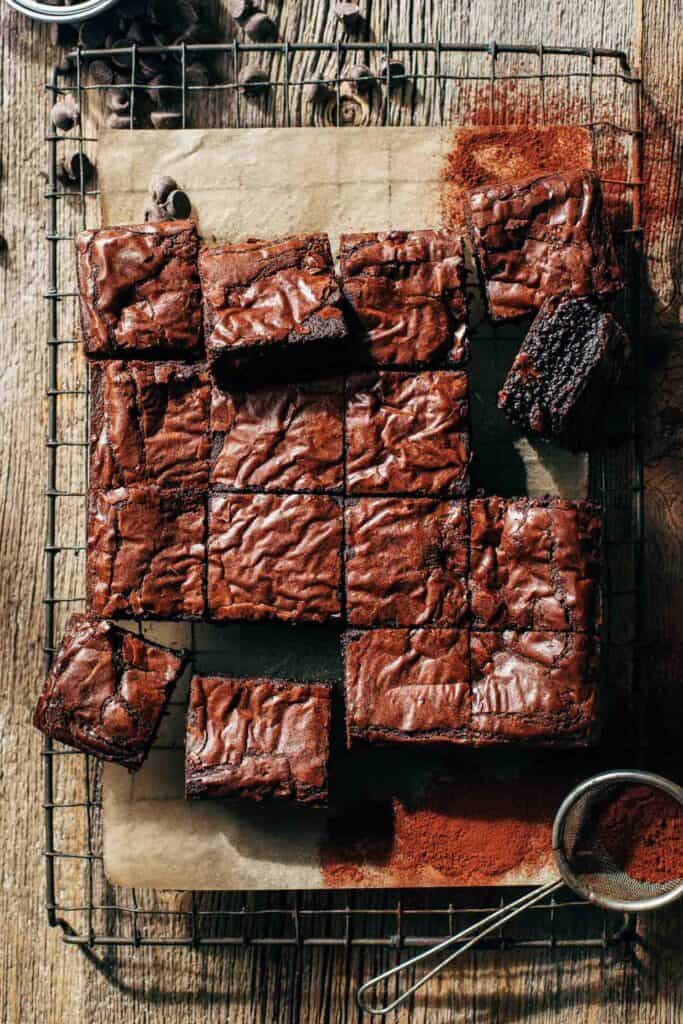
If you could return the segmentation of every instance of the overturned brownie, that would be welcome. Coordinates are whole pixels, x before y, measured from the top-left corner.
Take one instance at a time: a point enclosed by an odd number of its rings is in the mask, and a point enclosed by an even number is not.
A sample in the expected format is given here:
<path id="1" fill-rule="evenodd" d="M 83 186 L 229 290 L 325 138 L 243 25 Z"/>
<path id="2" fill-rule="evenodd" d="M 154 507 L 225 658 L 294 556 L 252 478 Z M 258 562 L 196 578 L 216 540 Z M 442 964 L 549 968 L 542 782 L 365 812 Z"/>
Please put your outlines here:
<path id="1" fill-rule="evenodd" d="M 72 615 L 54 659 L 34 715 L 34 725 L 48 736 L 99 758 L 119 763 L 134 770 L 140 767 L 149 752 L 165 708 L 186 661 L 186 653 L 171 650 L 119 629 L 110 622 L 91 619 L 84 615 Z"/>
<path id="2" fill-rule="evenodd" d="M 218 676 L 207 677 L 195 676 L 192 681 L 186 733 L 185 786 L 186 798 L 241 797 L 259 801 L 274 798 L 287 799 L 312 805 L 325 804 L 327 797 L 327 772 L 331 711 L 331 689 L 321 684 L 293 682 L 265 679 L 237 679 Z"/>
<path id="3" fill-rule="evenodd" d="M 462 496 L 468 493 L 470 454 L 468 381 L 466 373 L 451 371 L 425 371 L 417 373 L 380 371 L 350 376 L 347 380 L 345 421 L 347 490 L 349 494 L 401 494 Z"/>
<path id="4" fill-rule="evenodd" d="M 483 629 L 503 629 L 510 628 L 554 631 L 595 632 L 600 624 L 600 589 L 602 565 L 602 514 L 599 505 L 586 501 L 573 501 L 556 498 L 527 498 L 509 499 L 491 497 L 470 501 L 471 538 L 469 583 L 473 626 Z"/>
<path id="5" fill-rule="evenodd" d="M 469 355 L 466 329 L 467 313 L 462 238 L 446 230 L 420 230 L 345 234 L 340 239 L 340 251 L 343 291 L 352 311 L 351 325 L 360 358 L 374 365 L 404 367 L 423 366 L 443 359 L 459 364 Z"/>
<path id="6" fill-rule="evenodd" d="M 190 220 L 107 228 L 82 233 L 77 240 L 77 256 L 82 330 L 86 354 L 92 357 L 151 355 L 167 357 L 193 357 L 201 349 L 202 335 L 201 297 L 197 263 L 199 244 L 195 226 Z"/>
<path id="7" fill-rule="evenodd" d="M 610 293 L 621 287 L 622 279 L 604 210 L 599 179 L 591 170 L 572 170 L 521 181 L 483 186 L 471 192 L 464 205 L 474 251 L 487 297 L 490 316 L 494 320 L 504 320 L 535 312 L 548 297 L 562 295 L 581 296 Z"/>
<path id="8" fill-rule="evenodd" d="M 604 439 L 606 418 L 630 354 L 630 341 L 614 318 L 590 298 L 565 298 L 556 303 L 550 300 L 543 305 L 523 343 L 498 396 L 498 405 L 512 420 L 541 437 L 555 441 L 574 451 L 594 449 Z"/>
<path id="9" fill-rule="evenodd" d="M 342 557 L 343 525 L 339 502 L 323 494 L 262 494 L 214 493 L 209 502 L 208 547 L 208 608 L 210 617 L 219 621 L 277 619 L 292 622 L 323 622 L 340 618 L 341 613 Z"/>
<path id="10" fill-rule="evenodd" d="M 365 498 L 350 503 L 345 510 L 346 542 L 346 618 L 351 625 L 364 627 L 387 626 L 457 626 L 466 620 L 468 612 L 467 583 L 468 553 L 468 528 L 467 511 L 465 502 L 399 498 Z"/>
<path id="11" fill-rule="evenodd" d="M 199 258 L 205 315 L 207 355 L 220 376 L 234 374 L 259 379 L 264 373 L 271 381 L 278 371 L 286 379 L 314 366 L 322 373 L 342 364 L 347 338 L 347 330 L 341 307 L 341 294 L 335 278 L 329 241 L 326 234 L 295 235 L 276 241 L 253 241 L 202 249 Z"/>
<path id="12" fill-rule="evenodd" d="M 94 364 L 91 371 L 90 412 L 90 487 L 105 490 L 134 484 L 153 483 L 165 488 L 205 489 L 208 485 L 210 445 L 209 418 L 211 387 L 206 367 L 175 362 L 144 362 L 113 360 Z"/>
<path id="13" fill-rule="evenodd" d="M 150 485 L 91 492 L 89 502 L 87 544 L 87 602 L 89 611 L 99 616 L 163 619 L 201 619 L 204 615 L 206 505 L 205 495 L 195 491 L 166 491 Z"/>
<path id="14" fill-rule="evenodd" d="M 211 484 L 215 489 L 271 491 L 276 490 L 338 492 L 343 487 L 343 402 L 341 377 L 246 391 L 224 390 L 214 385 L 212 396 L 211 425 L 213 444 L 211 463 Z"/>

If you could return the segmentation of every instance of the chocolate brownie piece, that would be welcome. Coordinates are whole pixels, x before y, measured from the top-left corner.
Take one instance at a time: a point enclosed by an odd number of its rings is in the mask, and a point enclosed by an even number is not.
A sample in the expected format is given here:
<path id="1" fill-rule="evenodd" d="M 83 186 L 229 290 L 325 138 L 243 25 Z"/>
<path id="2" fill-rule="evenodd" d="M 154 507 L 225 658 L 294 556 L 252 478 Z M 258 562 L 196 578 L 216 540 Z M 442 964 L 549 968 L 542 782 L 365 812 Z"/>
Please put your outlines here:
<path id="1" fill-rule="evenodd" d="M 519 181 L 481 186 L 471 192 L 465 203 L 465 212 L 471 234 L 474 251 L 486 293 L 492 320 L 504 320 L 535 312 L 548 297 L 567 294 L 578 296 L 610 293 L 621 287 L 622 279 L 604 210 L 599 179 L 591 170 L 578 169 Z"/>
<path id="2" fill-rule="evenodd" d="M 197 265 L 199 244 L 195 225 L 189 221 L 172 221 L 86 231 L 79 236 L 77 243 L 77 262 L 80 293 L 81 320 L 85 351 L 91 357 L 131 356 L 138 354 L 164 356 L 194 356 L 201 347 L 202 335 L 201 295 Z"/>
<path id="3" fill-rule="evenodd" d="M 448 230 L 421 230 L 346 234 L 341 236 L 340 253 L 344 294 L 353 312 L 351 324 L 362 356 L 373 365 L 422 366 L 443 358 L 456 363 L 462 362 L 468 354 L 466 327 L 467 313 L 462 238 Z"/>
<path id="4" fill-rule="evenodd" d="M 322 380 L 247 391 L 228 391 L 214 385 L 212 399 L 211 426 L 213 441 L 211 468 L 211 485 L 217 489 L 270 491 L 275 490 L 337 492 L 343 487 L 343 403 L 341 378 Z"/>
<path id="5" fill-rule="evenodd" d="M 572 632 L 507 631 L 471 633 L 472 694 L 472 731 L 475 742 L 507 742 L 554 746 L 586 745 L 594 740 L 597 730 L 597 708 L 596 693 L 599 670 L 599 644 L 593 637 Z"/>
<path id="6" fill-rule="evenodd" d="M 341 307 L 341 294 L 335 278 L 329 240 L 325 233 L 293 236 L 275 241 L 253 241 L 202 249 L 198 260 L 204 301 L 207 352 L 214 369 L 220 374 L 239 371 L 267 372 L 272 377 L 274 360 L 281 372 L 289 374 L 311 365 L 324 366 L 340 362 L 347 338 L 347 330 Z"/>
<path id="7" fill-rule="evenodd" d="M 498 396 L 498 405 L 511 419 L 530 431 L 546 439 L 554 440 L 572 450 L 591 450 L 604 439 L 606 415 L 615 395 L 630 353 L 630 342 L 618 323 L 591 298 L 565 298 L 556 303 L 549 299 L 544 303 L 523 343 Z"/>
<path id="8" fill-rule="evenodd" d="M 321 684 L 281 681 L 269 679 L 237 679 L 220 676 L 195 676 L 192 680 L 187 722 L 185 772 L 186 798 L 240 797 L 259 801 L 274 798 L 287 799 L 311 805 L 326 804 L 331 706 L 331 689 Z"/>
<path id="9" fill-rule="evenodd" d="M 293 622 L 304 621 L 321 622 L 340 618 L 341 558 L 343 532 L 342 513 L 338 502 L 325 494 L 218 494 L 211 495 L 209 506 L 208 565 L 208 605 L 210 617 L 216 620 L 256 620 L 274 618 Z"/>
<path id="10" fill-rule="evenodd" d="M 468 612 L 467 583 L 468 553 L 468 533 L 467 510 L 464 502 L 398 498 L 365 498 L 353 502 L 345 508 L 346 544 L 346 618 L 351 625 L 365 627 L 384 626 L 458 626 L 466 619 Z"/>
<path id="11" fill-rule="evenodd" d="M 204 616 L 205 545 L 206 519 L 205 497 L 200 492 L 166 491 L 152 485 L 90 492 L 87 544 L 87 599 L 89 611 L 99 616 L 169 619 L 198 619 Z"/>
<path id="12" fill-rule="evenodd" d="M 208 485 L 210 445 L 209 418 L 211 388 L 208 374 L 203 366 L 171 362 L 156 363 L 113 360 L 94 364 L 91 370 L 90 439 L 90 486 L 101 491 L 128 485 L 154 483 L 165 488 L 205 489 Z"/>
<path id="13" fill-rule="evenodd" d="M 344 635 L 347 742 L 349 746 L 359 740 L 374 742 L 443 742 L 466 741 L 471 711 L 468 631 L 463 629 L 381 629 Z"/>
<path id="14" fill-rule="evenodd" d="M 425 371 L 414 374 L 396 371 L 381 371 L 350 376 L 347 381 L 345 422 L 347 490 L 349 494 L 382 494 L 401 493 L 429 495 L 462 496 L 468 493 L 470 458 L 468 380 L 465 372 Z"/>
<path id="15" fill-rule="evenodd" d="M 148 754 L 165 708 L 186 661 L 186 652 L 176 652 L 119 629 L 110 622 L 91 619 L 84 615 L 72 615 L 59 648 L 54 658 L 34 715 L 34 725 L 48 736 L 99 758 L 119 763 L 133 770 L 139 768 Z"/>
<path id="16" fill-rule="evenodd" d="M 572 501 L 554 498 L 531 498 L 509 499 L 493 497 L 470 501 L 471 542 L 469 583 L 473 621 L 475 628 L 494 629 L 515 628 L 533 630 L 594 632 L 600 623 L 600 598 L 602 513 L 599 506 L 587 501 Z"/>

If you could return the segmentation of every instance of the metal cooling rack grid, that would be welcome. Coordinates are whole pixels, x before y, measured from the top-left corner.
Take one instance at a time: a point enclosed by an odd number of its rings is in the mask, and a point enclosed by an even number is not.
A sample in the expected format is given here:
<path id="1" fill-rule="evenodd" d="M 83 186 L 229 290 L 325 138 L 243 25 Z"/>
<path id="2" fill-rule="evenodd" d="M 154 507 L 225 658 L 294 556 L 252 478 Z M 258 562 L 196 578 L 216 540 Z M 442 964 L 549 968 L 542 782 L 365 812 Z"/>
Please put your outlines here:
<path id="1" fill-rule="evenodd" d="M 509 121 L 509 91 L 517 90 L 515 106 L 527 124 L 573 123 L 591 129 L 594 165 L 601 171 L 607 192 L 629 215 L 616 237 L 629 284 L 619 310 L 633 337 L 637 337 L 640 210 L 640 80 L 623 51 L 499 44 L 387 43 L 208 44 L 72 52 L 47 85 L 52 98 L 72 92 L 81 113 L 81 134 L 64 136 L 49 129 L 47 211 L 49 333 L 47 351 L 47 506 L 45 651 L 48 665 L 67 616 L 83 603 L 84 557 L 84 499 L 87 486 L 88 378 L 78 339 L 73 240 L 80 229 L 97 224 L 97 189 L 81 176 L 75 188 L 60 185 L 58 169 L 62 148 L 76 144 L 81 155 L 96 141 L 93 98 L 111 86 L 89 85 L 85 69 L 90 58 L 129 55 L 130 82 L 117 85 L 130 91 L 130 130 L 145 99 L 138 63 L 148 53 L 176 59 L 178 82 L 161 87 L 180 108 L 183 127 L 358 123 L 467 125 Z M 44 741 L 46 902 L 49 925 L 61 927 L 65 941 L 85 948 L 156 946 L 196 947 L 245 945 L 409 948 L 429 945 L 506 899 L 505 889 L 260 893 L 162 893 L 111 886 L 104 877 L 101 849 L 101 775 L 98 761 L 49 741 Z M 610 677 L 619 678 L 627 712 L 637 706 L 639 619 L 638 615 L 643 539 L 643 481 L 638 436 L 638 359 L 628 391 L 627 428 L 618 447 L 607 449 L 591 460 L 591 490 L 607 507 Z M 523 948 L 605 950 L 636 928 L 636 922 L 609 915 L 577 899 L 551 900 L 483 944 L 483 949 Z M 255 59 L 268 70 L 270 85 L 254 104 L 242 96 L 238 80 L 240 66 Z M 190 57 L 221 59 L 223 81 L 194 87 L 185 80 Z M 349 60 L 361 59 L 373 68 L 370 98 L 361 102 L 352 92 L 346 71 Z M 304 86 L 322 83 L 333 92 L 322 110 L 304 102 Z M 482 323 L 477 339 L 496 344 L 502 332 Z M 211 96 L 199 125 L 194 122 L 195 99 Z M 406 79 L 392 77 L 392 58 L 406 62 Z M 374 65 L 384 58 L 387 71 L 375 78 Z M 69 572 L 67 560 L 77 559 L 77 569 Z"/>

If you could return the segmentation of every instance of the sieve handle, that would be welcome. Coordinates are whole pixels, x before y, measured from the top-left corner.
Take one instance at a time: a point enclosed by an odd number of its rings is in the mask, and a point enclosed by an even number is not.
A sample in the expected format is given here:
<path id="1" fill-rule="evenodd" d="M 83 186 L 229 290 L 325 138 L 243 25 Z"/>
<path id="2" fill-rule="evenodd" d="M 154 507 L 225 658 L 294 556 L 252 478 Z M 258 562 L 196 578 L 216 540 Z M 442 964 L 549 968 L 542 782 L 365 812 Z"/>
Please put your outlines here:
<path id="1" fill-rule="evenodd" d="M 564 886 L 563 879 L 558 879 L 535 889 L 509 904 L 499 909 L 429 949 L 365 982 L 357 991 L 357 1001 L 361 1010 L 373 1015 L 386 1015 L 401 1004 L 450 963 L 459 957 L 487 935 Z M 392 976 L 398 975 L 423 961 L 461 941 L 466 938 L 468 940 L 425 974 L 409 988 L 390 1003 L 384 1006 L 369 1005 L 365 1000 L 365 995 L 369 990 Z"/>

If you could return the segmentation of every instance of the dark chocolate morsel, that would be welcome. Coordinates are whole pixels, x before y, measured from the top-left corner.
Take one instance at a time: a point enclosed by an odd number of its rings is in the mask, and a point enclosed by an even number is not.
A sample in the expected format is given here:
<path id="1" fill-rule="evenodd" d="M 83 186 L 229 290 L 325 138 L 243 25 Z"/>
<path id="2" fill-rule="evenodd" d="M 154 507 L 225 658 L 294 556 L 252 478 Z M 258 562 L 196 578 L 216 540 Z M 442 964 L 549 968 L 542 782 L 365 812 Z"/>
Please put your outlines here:
<path id="1" fill-rule="evenodd" d="M 80 123 L 80 113 L 77 106 L 72 97 L 67 96 L 53 105 L 51 112 L 51 119 L 54 126 L 61 131 L 67 132 Z"/>
<path id="2" fill-rule="evenodd" d="M 343 21 L 345 28 L 349 30 L 353 30 L 358 28 L 363 20 L 359 5 L 353 2 L 337 2 L 335 5 L 335 13 L 338 19 Z"/>
<path id="3" fill-rule="evenodd" d="M 151 197 L 155 203 L 160 204 L 164 203 L 170 194 L 178 188 L 177 182 L 171 177 L 167 175 L 162 175 L 153 179 L 150 183 L 149 189 Z"/>
<path id="4" fill-rule="evenodd" d="M 239 76 L 239 81 L 245 94 L 252 95 L 259 95 L 264 93 L 267 89 L 269 85 L 269 78 L 267 72 L 263 69 L 255 66 L 247 65 L 241 69 Z"/>
<path id="5" fill-rule="evenodd" d="M 115 88 L 106 92 L 105 97 L 105 101 L 108 108 L 112 111 L 119 114 L 129 111 L 131 103 L 129 91 L 123 88 Z"/>
<path id="6" fill-rule="evenodd" d="M 257 12 L 250 17 L 245 24 L 245 31 L 247 35 L 251 40 L 259 42 L 264 42 L 273 40 L 277 38 L 277 29 L 275 23 L 267 15 L 262 12 Z"/>
<path id="7" fill-rule="evenodd" d="M 77 150 L 72 153 L 64 156 L 62 163 L 63 171 L 65 176 L 70 182 L 80 183 L 81 179 L 85 185 L 92 179 L 95 170 L 94 166 L 86 154 Z"/>
<path id="8" fill-rule="evenodd" d="M 76 29 L 73 25 L 57 23 L 50 23 L 50 41 L 53 46 L 68 47 L 76 45 L 78 38 L 78 33 Z"/>
<path id="9" fill-rule="evenodd" d="M 153 111 L 151 114 L 151 121 L 154 128 L 161 130 L 182 128 L 182 113 L 175 111 L 164 111 Z"/>
<path id="10" fill-rule="evenodd" d="M 182 190 L 176 189 L 169 194 L 164 204 L 164 208 L 170 219 L 174 219 L 183 220 L 189 217 L 191 210 L 191 203 L 186 193 Z"/>
<path id="11" fill-rule="evenodd" d="M 97 59 L 90 62 L 88 66 L 88 71 L 90 79 L 93 83 L 103 85 L 113 84 L 114 78 L 114 72 L 110 63 L 103 59 Z"/>
<path id="12" fill-rule="evenodd" d="M 386 83 L 388 74 L 390 77 L 392 87 L 402 85 L 406 77 L 406 71 L 404 63 L 397 59 L 392 59 L 388 61 L 385 58 L 380 65 L 380 71 L 382 79 Z"/>

